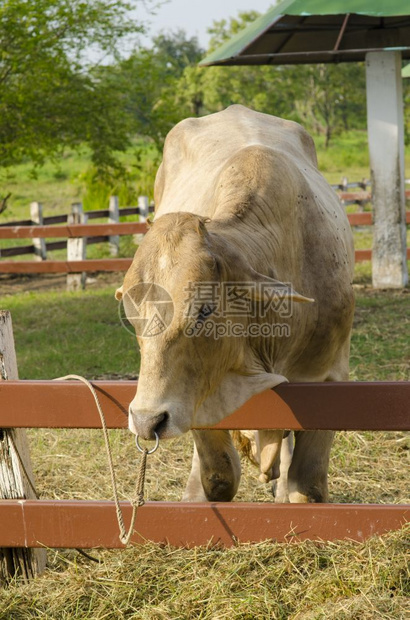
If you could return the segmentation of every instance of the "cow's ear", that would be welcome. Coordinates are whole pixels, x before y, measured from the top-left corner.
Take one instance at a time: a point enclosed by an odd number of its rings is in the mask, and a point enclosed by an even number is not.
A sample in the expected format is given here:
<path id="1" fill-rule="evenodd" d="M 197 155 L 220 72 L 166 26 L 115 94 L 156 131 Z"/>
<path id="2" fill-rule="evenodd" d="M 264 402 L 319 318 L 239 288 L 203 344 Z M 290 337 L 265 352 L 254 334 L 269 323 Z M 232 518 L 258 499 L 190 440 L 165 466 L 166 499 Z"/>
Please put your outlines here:
<path id="1" fill-rule="evenodd" d="M 292 299 L 292 301 L 304 303 L 313 303 L 315 300 L 301 294 L 294 290 L 291 284 L 287 284 L 251 269 L 250 279 L 257 284 L 252 291 L 252 295 L 255 301 L 262 301 L 274 293 L 284 298 Z"/>
<path id="2" fill-rule="evenodd" d="M 122 286 L 118 288 L 115 293 L 115 298 L 117 301 L 121 301 L 123 296 L 123 286 Z"/>

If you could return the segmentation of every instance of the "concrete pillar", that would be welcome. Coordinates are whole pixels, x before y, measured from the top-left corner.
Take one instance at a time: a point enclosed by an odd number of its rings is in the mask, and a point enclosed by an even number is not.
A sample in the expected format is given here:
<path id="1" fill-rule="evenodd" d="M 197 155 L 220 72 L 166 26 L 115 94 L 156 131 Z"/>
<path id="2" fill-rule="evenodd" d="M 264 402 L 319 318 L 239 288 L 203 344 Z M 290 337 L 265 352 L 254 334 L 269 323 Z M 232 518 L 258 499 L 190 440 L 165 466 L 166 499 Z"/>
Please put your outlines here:
<path id="1" fill-rule="evenodd" d="M 406 252 L 406 234 L 404 172 L 404 137 L 403 104 L 401 69 L 401 52 L 393 51 L 371 52 L 366 54 L 366 70 L 368 133 L 372 186 L 372 200 L 374 212 L 372 267 L 372 279 L 374 288 L 400 288 L 406 286 L 408 279 Z"/>

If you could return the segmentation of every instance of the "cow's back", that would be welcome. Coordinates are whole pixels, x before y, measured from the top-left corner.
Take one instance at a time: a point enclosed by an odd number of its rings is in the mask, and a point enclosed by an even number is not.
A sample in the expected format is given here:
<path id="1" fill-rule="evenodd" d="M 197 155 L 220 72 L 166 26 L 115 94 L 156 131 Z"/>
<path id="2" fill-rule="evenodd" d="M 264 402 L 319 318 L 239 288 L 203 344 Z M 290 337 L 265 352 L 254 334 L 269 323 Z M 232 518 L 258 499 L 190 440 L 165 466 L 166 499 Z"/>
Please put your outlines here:
<path id="1" fill-rule="evenodd" d="M 346 378 L 348 348 L 354 305 L 352 286 L 354 251 L 351 230 L 344 210 L 336 194 L 318 170 L 314 142 L 299 124 L 249 110 L 241 106 L 232 106 L 225 111 L 198 119 L 189 119 L 178 124 L 167 137 L 163 162 L 157 176 L 155 192 L 156 217 L 173 212 L 188 211 L 211 219 L 207 229 L 222 234 L 240 249 L 249 264 L 257 271 L 293 285 L 296 290 L 315 300 L 316 304 L 296 305 L 290 322 L 291 338 L 277 339 L 276 353 L 279 372 L 292 380 L 325 380 L 339 353 L 344 348 L 342 377 Z"/>
<path id="2" fill-rule="evenodd" d="M 317 161 L 313 141 L 307 132 L 298 124 L 287 120 L 253 111 L 240 105 L 234 105 L 221 112 L 199 118 L 189 118 L 179 123 L 168 134 L 164 148 L 164 157 L 156 178 L 155 191 L 156 217 L 171 212 L 186 211 L 213 218 L 217 205 L 214 195 L 221 190 L 219 179 L 228 162 L 249 147 L 264 147 L 285 153 L 293 159 L 298 167 L 317 169 Z"/>

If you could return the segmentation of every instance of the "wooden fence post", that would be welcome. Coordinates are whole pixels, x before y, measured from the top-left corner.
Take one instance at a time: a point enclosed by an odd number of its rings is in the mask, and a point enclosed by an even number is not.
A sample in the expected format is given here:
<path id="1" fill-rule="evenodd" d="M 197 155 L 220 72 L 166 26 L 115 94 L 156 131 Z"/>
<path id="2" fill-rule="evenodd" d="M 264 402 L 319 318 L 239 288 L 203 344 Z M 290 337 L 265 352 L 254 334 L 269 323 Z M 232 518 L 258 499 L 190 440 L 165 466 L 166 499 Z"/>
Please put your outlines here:
<path id="1" fill-rule="evenodd" d="M 79 237 L 77 238 L 71 238 L 67 239 L 67 261 L 85 260 L 86 258 L 87 237 Z M 78 273 L 67 274 L 67 291 L 77 291 L 85 288 L 86 280 L 86 272 Z M 87 217 L 83 211 L 82 203 L 74 203 L 72 206 L 72 213 L 67 216 L 67 225 L 76 224 L 85 224 L 87 221 Z"/>
<path id="2" fill-rule="evenodd" d="M 149 214 L 149 201 L 147 196 L 139 196 L 138 200 L 139 216 L 139 223 L 145 223 Z M 136 233 L 133 237 L 135 244 L 138 245 L 141 243 L 145 235 L 141 233 Z"/>
<path id="3" fill-rule="evenodd" d="M 42 238 L 33 238 L 33 242 L 35 258 L 37 260 L 47 260 L 46 240 Z M 33 223 L 41 225 L 43 224 L 42 204 L 38 202 L 31 202 L 30 207 L 30 216 Z"/>
<path id="4" fill-rule="evenodd" d="M 108 222 L 114 224 L 119 222 L 119 200 L 117 196 L 110 196 L 109 203 L 109 211 Z M 119 250 L 119 235 L 109 235 L 109 251 L 111 256 L 118 256 Z"/>
<path id="5" fill-rule="evenodd" d="M 34 484 L 27 439 L 25 429 L 0 429 L 0 499 L 35 499 L 36 495 L 28 480 L 24 470 L 30 478 L 32 485 Z M 1 548 L 0 553 L 0 584 L 6 583 L 15 575 L 21 576 L 26 581 L 41 573 L 45 569 L 47 558 L 45 549 L 13 548 Z M 7 380 L 18 380 L 18 374 L 10 311 L 0 311 L 0 381 Z M 24 466 L 20 462 L 19 455 Z"/>

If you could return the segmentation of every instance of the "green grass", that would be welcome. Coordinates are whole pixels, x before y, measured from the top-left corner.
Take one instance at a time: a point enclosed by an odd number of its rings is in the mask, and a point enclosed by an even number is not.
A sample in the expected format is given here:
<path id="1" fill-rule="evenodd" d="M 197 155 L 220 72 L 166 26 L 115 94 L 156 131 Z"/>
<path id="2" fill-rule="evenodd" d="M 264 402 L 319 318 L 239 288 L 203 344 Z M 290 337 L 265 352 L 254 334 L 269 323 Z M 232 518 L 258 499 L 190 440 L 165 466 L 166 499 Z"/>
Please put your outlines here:
<path id="1" fill-rule="evenodd" d="M 49 565 L 45 575 L 27 585 L 17 581 L 0 591 L 0 620 L 55 620 L 158 619 L 247 620 L 272 618 L 280 620 L 404 619 L 410 613 L 409 528 L 358 544 L 353 542 L 277 544 L 270 541 L 253 545 L 241 544 L 227 551 L 212 547 L 187 550 L 151 544 L 120 551 L 94 551 L 102 563 L 94 565 L 70 550 L 48 551 Z M 1 305 L 12 311 L 20 378 L 49 378 L 73 372 L 92 378 L 131 377 L 137 373 L 138 361 L 134 339 L 120 326 L 113 297 L 117 275 L 107 287 L 107 275 L 98 289 L 71 295 L 56 287 L 56 280 L 30 279 L 24 286 L 40 290 L 23 292 L 19 280 L 7 282 Z M 331 501 L 399 503 L 410 501 L 408 483 L 409 451 L 404 433 L 338 433 L 333 449 L 329 476 Z M 29 430 L 32 459 L 40 497 L 54 499 L 111 499 L 111 491 L 102 436 L 98 430 Z M 352 348 L 352 378 L 363 380 L 410 380 L 408 292 L 377 292 L 359 285 Z M 162 443 L 159 450 L 149 458 L 145 493 L 148 500 L 179 501 L 189 472 L 192 447 L 189 436 Z M 134 488 L 137 459 L 134 442 L 128 431 L 114 430 L 110 434 L 121 498 L 127 498 Z M 258 483 L 256 471 L 248 461 L 242 461 L 243 475 L 236 501 L 272 501 L 269 486 Z"/>
<path id="2" fill-rule="evenodd" d="M 85 149 L 74 152 L 67 152 L 58 161 L 48 162 L 40 168 L 36 169 L 29 163 L 19 165 L 4 171 L 0 171 L 0 197 L 11 193 L 7 210 L 0 215 L 0 223 L 15 220 L 29 218 L 29 205 L 33 200 L 43 203 L 44 216 L 68 213 L 72 202 L 82 202 L 85 210 L 108 208 L 109 195 L 119 195 L 120 206 L 136 205 L 138 195 L 147 195 L 152 199 L 154 180 L 159 161 L 156 147 L 148 141 L 137 138 L 127 151 L 118 155 L 118 159 L 128 169 L 128 180 L 114 180 L 110 182 L 95 181 L 89 152 Z"/>
<path id="3" fill-rule="evenodd" d="M 116 376 L 131 374 L 136 375 L 139 363 L 139 356 L 135 339 L 120 324 L 117 308 L 119 303 L 114 299 L 115 286 L 99 290 L 89 289 L 80 295 L 64 291 L 41 293 L 37 293 L 28 291 L 22 295 L 5 296 L 2 300 L 2 306 L 12 312 L 20 378 L 41 379 L 51 378 L 73 372 L 93 378 L 105 374 Z M 118 276 L 118 286 L 122 279 Z"/>
<path id="4" fill-rule="evenodd" d="M 135 200 L 138 195 L 148 195 L 152 200 L 153 184 L 160 157 L 153 144 L 137 138 L 132 147 L 118 157 L 128 169 L 129 177 L 127 184 L 112 182 L 111 186 L 100 182 L 93 183 L 90 156 L 86 149 L 79 152 L 68 152 L 56 162 L 48 162 L 33 175 L 33 167 L 29 163 L 17 166 L 0 175 L 0 196 L 11 192 L 8 209 L 0 216 L 0 223 L 17 219 L 26 219 L 29 214 L 29 204 L 33 201 L 43 202 L 45 215 L 68 213 L 71 202 L 82 201 L 85 209 L 103 208 L 107 206 L 109 194 L 120 195 L 120 206 L 129 206 L 129 202 Z M 368 156 L 367 133 L 363 131 L 352 131 L 334 137 L 327 151 L 323 146 L 324 136 L 314 136 L 318 154 L 319 168 L 330 183 L 339 183 L 344 175 L 351 181 L 359 181 L 370 176 Z M 406 147 L 406 169 L 410 171 L 410 147 Z"/>
<path id="5" fill-rule="evenodd" d="M 44 576 L 26 585 L 17 580 L 0 591 L 0 620 L 75 620 L 136 619 L 267 620 L 400 620 L 410 616 L 409 528 L 358 544 L 349 541 L 284 545 L 268 542 L 225 550 L 212 547 L 186 550 L 151 544 L 122 551 L 95 551 L 101 564 L 90 563 L 71 550 L 48 551 L 49 565 Z M 140 363 L 134 338 L 121 327 L 113 294 L 121 279 L 121 274 L 98 276 L 97 283 L 80 294 L 70 294 L 64 291 L 64 277 L 9 279 L 0 280 L 1 308 L 12 312 L 20 378 L 25 379 L 48 379 L 72 372 L 91 378 L 135 378 Z M 410 380 L 409 342 L 410 338 L 409 292 L 372 292 L 370 263 L 359 263 L 355 270 L 357 304 L 352 342 L 351 380 Z M 332 453 L 329 477 L 330 495 L 333 502 L 368 502 L 397 503 L 410 502 L 408 481 L 409 445 L 406 433 L 338 432 Z M 38 491 L 43 499 L 111 499 L 111 492 L 102 436 L 98 430 L 29 430 L 31 453 Z M 49 164 L 40 171 L 36 182 L 31 179 L 29 166 L 17 167 L 10 187 L 13 191 L 9 209 L 0 220 L 26 218 L 30 200 L 43 201 L 46 214 L 67 212 L 70 202 L 81 199 L 96 207 L 107 188 L 87 188 L 84 175 L 90 163 L 86 152 L 79 155 L 66 155 L 57 168 Z M 146 497 L 150 500 L 179 501 L 189 472 L 192 446 L 189 436 L 163 443 L 147 464 Z M 366 135 L 358 132 L 336 138 L 327 152 L 319 146 L 319 161 L 329 182 L 339 182 L 343 175 L 355 181 L 368 176 Z M 134 488 L 137 457 L 133 440 L 127 431 L 115 430 L 110 433 L 121 498 L 127 498 Z M 272 502 L 269 486 L 257 482 L 257 473 L 247 460 L 242 462 L 243 474 L 236 501 Z M 371 236 L 365 228 L 355 232 L 356 247 L 370 248 Z M 149 194 L 155 167 L 151 153 L 147 167 L 146 185 L 140 193 Z M 131 255 L 135 249 L 130 238 L 121 240 L 121 256 Z M 88 257 L 100 257 L 108 251 L 106 245 L 89 247 Z"/>
<path id="6" fill-rule="evenodd" d="M 35 292 L 28 290 L 22 294 L 13 294 L 13 284 L 8 284 L 8 294 L 2 298 L 2 306 L 12 312 L 20 375 L 24 379 L 45 379 L 73 372 L 95 378 L 102 374 L 125 375 L 138 373 L 139 358 L 135 340 L 120 324 L 114 292 L 121 279 L 120 274 L 111 286 L 94 290 L 90 287 L 79 295 L 63 291 Z M 356 380 L 410 380 L 410 350 L 408 345 L 410 336 L 410 293 L 408 289 L 399 292 L 373 291 L 359 286 L 357 291 L 355 324 L 352 339 L 351 366 L 351 379 Z M 30 280 L 26 280 L 26 288 L 30 287 Z M 18 293 L 20 289 L 16 280 L 15 285 Z"/>

